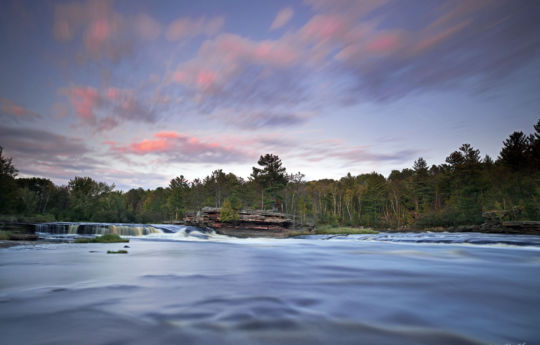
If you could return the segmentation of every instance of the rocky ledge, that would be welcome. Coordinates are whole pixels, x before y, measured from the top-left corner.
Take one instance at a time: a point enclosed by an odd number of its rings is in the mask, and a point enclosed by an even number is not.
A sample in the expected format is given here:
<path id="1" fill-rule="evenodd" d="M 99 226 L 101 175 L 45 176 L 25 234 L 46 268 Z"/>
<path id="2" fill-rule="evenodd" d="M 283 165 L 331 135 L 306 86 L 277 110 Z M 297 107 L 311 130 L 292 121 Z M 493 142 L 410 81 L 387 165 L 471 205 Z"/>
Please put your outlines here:
<path id="1" fill-rule="evenodd" d="M 195 214 L 188 214 L 184 219 L 183 223 L 187 225 L 205 228 L 212 228 L 219 234 L 243 238 L 250 237 L 271 237 L 276 238 L 287 237 L 290 233 L 298 231 L 309 231 L 313 230 L 313 226 L 296 223 L 291 215 L 283 213 L 269 211 L 255 210 L 241 210 L 237 212 L 238 219 L 233 221 L 221 221 L 221 208 L 215 208 L 205 207 Z"/>
<path id="2" fill-rule="evenodd" d="M 0 239 L 3 241 L 37 241 L 39 236 L 35 234 L 35 225 L 27 223 L 5 222 L 0 222 Z M 7 245 L 1 245 L 0 247 L 4 247 Z"/>

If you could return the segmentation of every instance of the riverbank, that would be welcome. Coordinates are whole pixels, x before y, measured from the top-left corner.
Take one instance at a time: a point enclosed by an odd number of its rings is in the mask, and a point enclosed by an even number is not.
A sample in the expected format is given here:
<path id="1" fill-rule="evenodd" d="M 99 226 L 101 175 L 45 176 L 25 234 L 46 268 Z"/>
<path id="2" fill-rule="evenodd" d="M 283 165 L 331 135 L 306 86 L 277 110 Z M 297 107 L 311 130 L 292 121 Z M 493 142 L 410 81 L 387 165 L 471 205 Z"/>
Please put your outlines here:
<path id="1" fill-rule="evenodd" d="M 382 228 L 376 229 L 359 227 L 339 226 L 335 227 L 326 225 L 314 226 L 295 226 L 288 223 L 288 219 L 276 217 L 271 218 L 267 215 L 260 216 L 254 220 L 232 223 L 224 222 L 214 219 L 188 224 L 137 224 L 103 223 L 77 223 L 61 222 L 34 224 L 12 224 L 9 228 L 14 231 L 0 231 L 0 240 L 19 241 L 32 241 L 40 239 L 36 232 L 78 235 L 99 235 L 116 234 L 120 236 L 140 236 L 152 234 L 157 235 L 164 233 L 176 232 L 175 227 L 182 227 L 186 232 L 199 231 L 206 233 L 214 233 L 239 238 L 287 238 L 308 235 L 342 235 L 375 234 L 379 232 L 400 233 L 410 232 L 415 233 L 471 233 L 540 235 L 540 222 L 530 221 L 511 221 L 492 224 L 485 223 L 481 225 L 468 225 L 452 227 L 436 227 L 420 229 L 409 228 L 397 229 Z M 15 244 L 4 244 L 3 247 L 17 245 Z"/>

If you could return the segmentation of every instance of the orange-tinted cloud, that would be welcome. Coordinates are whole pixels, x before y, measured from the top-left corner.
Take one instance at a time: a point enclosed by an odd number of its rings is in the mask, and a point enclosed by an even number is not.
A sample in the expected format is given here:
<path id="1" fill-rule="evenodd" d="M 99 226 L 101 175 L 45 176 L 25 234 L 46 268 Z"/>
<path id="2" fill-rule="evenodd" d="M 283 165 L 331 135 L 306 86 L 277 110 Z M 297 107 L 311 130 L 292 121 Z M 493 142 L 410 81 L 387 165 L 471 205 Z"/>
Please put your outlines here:
<path id="1" fill-rule="evenodd" d="M 144 140 L 136 143 L 132 143 L 130 146 L 134 153 L 141 154 L 157 152 L 162 152 L 172 147 L 172 146 L 167 140 L 163 139 L 148 140 Z"/>
<path id="2" fill-rule="evenodd" d="M 177 132 L 171 131 L 161 131 L 155 134 L 155 136 L 159 138 L 173 139 L 176 138 L 180 137 L 180 136 Z"/>
<path id="3" fill-rule="evenodd" d="M 222 143 L 212 140 L 200 138 L 171 131 L 162 131 L 156 133 L 153 138 L 133 142 L 128 145 L 119 145 L 113 141 L 108 141 L 104 142 L 112 153 L 119 154 L 129 154 L 140 155 L 155 154 L 160 155 L 168 161 L 183 162 L 233 162 L 246 161 L 252 159 L 256 156 L 253 152 L 238 148 L 234 145 Z"/>

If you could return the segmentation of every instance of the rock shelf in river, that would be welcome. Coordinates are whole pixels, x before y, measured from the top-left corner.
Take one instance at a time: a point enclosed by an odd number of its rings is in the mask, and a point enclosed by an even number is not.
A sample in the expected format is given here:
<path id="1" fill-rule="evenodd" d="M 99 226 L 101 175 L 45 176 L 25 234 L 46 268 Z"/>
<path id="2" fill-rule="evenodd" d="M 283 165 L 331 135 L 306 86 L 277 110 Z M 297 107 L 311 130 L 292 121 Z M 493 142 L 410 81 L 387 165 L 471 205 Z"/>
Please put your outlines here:
<path id="1" fill-rule="evenodd" d="M 221 208 L 204 207 L 196 214 L 187 214 L 182 223 L 192 226 L 215 229 L 217 233 L 237 237 L 285 237 L 292 231 L 304 230 L 309 232 L 314 227 L 306 225 L 295 223 L 293 216 L 283 213 L 259 210 L 242 210 L 238 211 L 238 220 L 227 222 L 221 220 Z"/>

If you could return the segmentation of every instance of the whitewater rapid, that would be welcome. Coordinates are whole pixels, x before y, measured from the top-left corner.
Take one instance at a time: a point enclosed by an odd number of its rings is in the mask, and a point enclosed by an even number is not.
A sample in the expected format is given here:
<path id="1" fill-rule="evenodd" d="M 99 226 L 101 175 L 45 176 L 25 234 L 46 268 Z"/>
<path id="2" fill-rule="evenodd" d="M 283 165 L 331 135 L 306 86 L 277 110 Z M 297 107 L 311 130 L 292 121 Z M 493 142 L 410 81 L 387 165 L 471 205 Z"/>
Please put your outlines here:
<path id="1" fill-rule="evenodd" d="M 213 229 L 181 225 L 165 224 L 138 224 L 116 223 L 66 222 L 55 222 L 53 223 L 44 223 L 36 225 L 36 230 L 41 239 L 48 240 L 70 240 L 80 237 L 93 237 L 111 233 L 136 240 L 171 241 L 212 241 L 238 243 L 285 241 L 290 242 L 306 240 L 343 241 L 386 242 L 409 244 L 438 244 L 465 245 L 495 247 L 523 247 L 540 250 L 540 236 L 476 233 L 422 232 L 388 232 L 382 231 L 377 234 L 351 235 L 305 235 L 287 239 L 255 238 L 242 239 L 219 234 Z"/>

